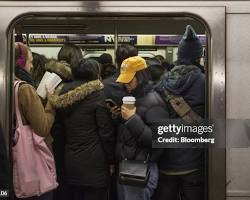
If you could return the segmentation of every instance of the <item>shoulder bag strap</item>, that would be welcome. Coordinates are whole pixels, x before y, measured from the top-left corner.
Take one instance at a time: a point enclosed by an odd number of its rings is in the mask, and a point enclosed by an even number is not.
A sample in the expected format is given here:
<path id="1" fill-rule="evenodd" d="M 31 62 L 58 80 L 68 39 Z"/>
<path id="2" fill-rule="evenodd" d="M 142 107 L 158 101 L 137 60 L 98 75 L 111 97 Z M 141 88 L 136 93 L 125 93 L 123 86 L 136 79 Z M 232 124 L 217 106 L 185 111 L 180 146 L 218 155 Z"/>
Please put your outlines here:
<path id="1" fill-rule="evenodd" d="M 26 83 L 23 81 L 15 81 L 14 87 L 15 89 L 15 102 L 14 100 L 15 104 L 15 108 L 16 122 L 16 128 L 20 126 L 24 126 L 23 125 L 20 112 L 19 108 L 18 97 L 18 90 L 21 83 Z"/>
<path id="2" fill-rule="evenodd" d="M 167 102 L 169 102 L 172 107 L 175 111 L 185 122 L 192 123 L 199 123 L 203 121 L 203 118 L 200 116 L 195 112 L 192 109 L 186 102 L 183 97 L 171 94 L 167 91 L 164 92 L 164 97 Z"/>

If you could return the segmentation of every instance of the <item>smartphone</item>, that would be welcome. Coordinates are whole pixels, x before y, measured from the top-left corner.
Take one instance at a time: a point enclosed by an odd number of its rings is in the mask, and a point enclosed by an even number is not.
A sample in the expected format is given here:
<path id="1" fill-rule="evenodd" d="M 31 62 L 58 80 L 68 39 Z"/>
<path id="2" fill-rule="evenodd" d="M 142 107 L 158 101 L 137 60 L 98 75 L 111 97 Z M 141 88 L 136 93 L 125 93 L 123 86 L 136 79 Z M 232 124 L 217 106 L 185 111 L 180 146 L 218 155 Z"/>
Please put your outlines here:
<path id="1" fill-rule="evenodd" d="M 111 99 L 105 99 L 105 103 L 108 104 L 109 107 L 114 107 L 119 105 Z"/>

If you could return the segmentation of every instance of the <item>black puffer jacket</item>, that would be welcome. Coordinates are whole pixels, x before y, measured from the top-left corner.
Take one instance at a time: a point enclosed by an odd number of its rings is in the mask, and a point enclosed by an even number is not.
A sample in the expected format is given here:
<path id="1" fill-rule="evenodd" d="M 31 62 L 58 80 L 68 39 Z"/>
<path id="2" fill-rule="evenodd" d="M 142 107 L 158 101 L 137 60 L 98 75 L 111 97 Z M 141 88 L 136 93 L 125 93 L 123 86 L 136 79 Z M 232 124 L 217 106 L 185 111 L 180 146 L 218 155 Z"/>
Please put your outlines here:
<path id="1" fill-rule="evenodd" d="M 73 81 L 75 82 L 65 84 L 61 92 L 61 95 L 52 97 L 52 104 L 58 108 L 58 113 L 61 119 L 56 122 L 64 125 L 59 127 L 64 127 L 65 139 L 65 159 L 64 163 L 65 171 L 64 171 L 66 182 L 73 185 L 97 187 L 105 187 L 108 181 L 108 165 L 112 163 L 114 159 L 114 141 L 112 121 L 109 117 L 109 114 L 104 105 L 104 101 L 103 86 L 99 80 L 98 80 L 85 83 L 81 81 Z"/>
<path id="2" fill-rule="evenodd" d="M 202 117 L 206 116 L 205 115 L 205 77 L 200 68 L 196 66 L 192 65 L 181 65 L 173 68 L 165 77 L 156 89 L 160 93 L 166 90 L 176 95 L 182 96 L 186 102 L 191 106 L 192 110 L 198 114 Z M 161 170 L 168 171 L 184 171 L 196 169 L 202 168 L 204 151 L 201 149 L 188 149 L 184 148 L 180 149 L 174 148 L 168 148 L 170 149 L 165 149 L 160 160 L 159 166 Z M 169 118 L 178 119 L 179 117 L 170 104 L 167 104 L 170 116 Z"/>
<path id="3" fill-rule="evenodd" d="M 134 92 L 134 96 L 136 97 L 136 114 L 126 122 L 122 122 L 118 129 L 118 137 L 117 141 L 116 154 L 119 161 L 125 158 L 129 159 L 138 160 L 145 160 L 149 152 L 151 155 L 150 160 L 155 162 L 158 158 L 161 151 L 158 149 L 152 149 L 152 140 L 153 134 L 157 134 L 157 124 L 161 121 L 169 117 L 167 109 L 165 104 L 157 92 L 153 91 L 150 85 L 145 88 L 141 88 Z"/>
<path id="4" fill-rule="evenodd" d="M 122 105 L 122 98 L 127 95 L 127 93 L 125 89 L 122 85 L 122 84 L 116 82 L 116 80 L 118 77 L 120 73 L 119 71 L 112 76 L 104 80 L 103 80 L 105 96 L 108 98 L 112 99 L 114 101 L 119 105 Z"/>

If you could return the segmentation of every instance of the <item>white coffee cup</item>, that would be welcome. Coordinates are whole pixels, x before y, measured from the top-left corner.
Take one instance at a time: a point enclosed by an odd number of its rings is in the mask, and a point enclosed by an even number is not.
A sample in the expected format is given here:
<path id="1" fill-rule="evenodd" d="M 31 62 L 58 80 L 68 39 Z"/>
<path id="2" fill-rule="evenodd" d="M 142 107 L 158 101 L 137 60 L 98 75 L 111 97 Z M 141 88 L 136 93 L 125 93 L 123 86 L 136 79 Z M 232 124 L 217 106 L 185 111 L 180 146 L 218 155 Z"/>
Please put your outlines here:
<path id="1" fill-rule="evenodd" d="M 135 97 L 131 96 L 125 96 L 124 98 L 123 96 L 122 102 L 123 100 L 123 105 L 127 108 L 131 110 L 134 109 L 135 105 L 135 101 L 136 101 Z"/>

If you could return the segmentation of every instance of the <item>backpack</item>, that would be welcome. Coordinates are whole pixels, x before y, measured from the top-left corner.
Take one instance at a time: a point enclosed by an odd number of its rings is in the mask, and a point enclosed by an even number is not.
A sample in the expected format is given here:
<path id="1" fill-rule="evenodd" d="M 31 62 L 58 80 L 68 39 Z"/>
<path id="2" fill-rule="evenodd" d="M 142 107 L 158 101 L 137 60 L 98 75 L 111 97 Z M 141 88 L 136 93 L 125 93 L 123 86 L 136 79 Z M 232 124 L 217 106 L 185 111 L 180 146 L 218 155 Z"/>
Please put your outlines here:
<path id="1" fill-rule="evenodd" d="M 58 186 L 56 179 L 56 172 L 54 158 L 52 153 L 49 149 L 45 142 L 43 137 L 41 137 L 34 133 L 34 130 L 28 125 L 23 125 L 19 108 L 18 103 L 18 92 L 19 86 L 22 81 L 15 81 L 15 103 L 16 123 L 16 127 L 14 135 L 14 146 L 12 147 L 13 167 L 13 182 L 15 194 L 18 198 L 25 198 L 35 196 L 39 196 L 45 193 L 54 189 Z"/>

